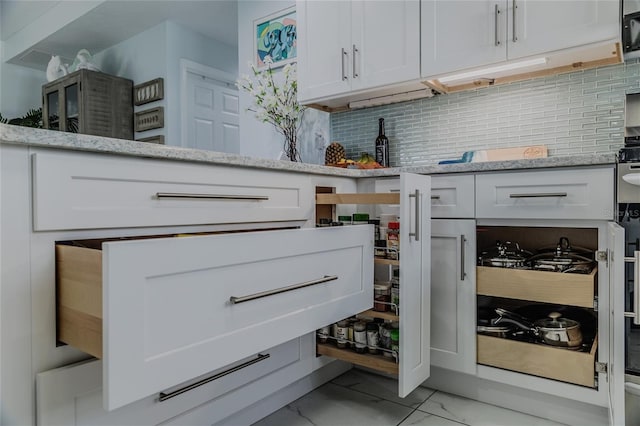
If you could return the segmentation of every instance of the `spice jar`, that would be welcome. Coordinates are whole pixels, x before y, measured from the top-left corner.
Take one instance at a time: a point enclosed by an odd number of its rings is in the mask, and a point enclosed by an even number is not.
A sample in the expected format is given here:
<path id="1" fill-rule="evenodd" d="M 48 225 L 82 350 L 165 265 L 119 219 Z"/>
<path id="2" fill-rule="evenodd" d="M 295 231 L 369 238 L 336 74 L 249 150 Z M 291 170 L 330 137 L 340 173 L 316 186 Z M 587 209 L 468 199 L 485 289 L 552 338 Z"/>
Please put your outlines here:
<path id="1" fill-rule="evenodd" d="M 344 225 L 350 225 L 352 224 L 352 220 L 351 216 L 345 215 L 339 215 L 338 218 L 338 222 L 342 223 Z"/>
<path id="2" fill-rule="evenodd" d="M 363 353 L 366 351 L 367 343 L 367 332 L 366 334 L 367 323 L 363 321 L 359 321 L 353 324 L 355 346 L 354 348 L 357 353 Z"/>
<path id="3" fill-rule="evenodd" d="M 352 216 L 352 224 L 368 224 L 369 218 L 369 214 L 367 213 L 354 213 Z"/>
<path id="4" fill-rule="evenodd" d="M 384 323 L 379 325 L 379 347 L 386 349 L 390 349 L 391 345 L 391 339 L 390 335 L 391 329 L 391 323 Z M 391 357 L 392 353 L 388 351 L 383 351 L 383 356 Z"/>
<path id="5" fill-rule="evenodd" d="M 330 334 L 330 326 L 325 326 L 317 330 L 317 334 L 318 340 L 321 343 L 326 343 Z"/>
<path id="6" fill-rule="evenodd" d="M 374 303 L 373 310 L 378 311 L 385 312 L 389 310 L 389 303 L 391 299 L 391 284 L 388 282 L 384 283 L 374 283 Z"/>
<path id="7" fill-rule="evenodd" d="M 388 226 L 387 235 L 388 258 L 395 260 L 399 260 L 399 249 L 400 243 L 399 239 L 400 235 L 399 236 L 400 222 L 389 222 Z"/>
<path id="8" fill-rule="evenodd" d="M 337 345 L 337 347 L 342 349 L 347 348 L 347 341 L 349 337 L 348 334 L 348 330 L 349 324 L 347 320 L 343 320 L 336 323 L 335 328 L 335 334 Z"/>
<path id="9" fill-rule="evenodd" d="M 368 352 L 372 354 L 376 354 L 379 353 L 378 347 L 379 345 L 379 325 L 373 322 L 369 322 L 371 323 L 367 323 L 366 328 Z"/>
<path id="10" fill-rule="evenodd" d="M 390 334 L 391 338 L 391 350 L 394 351 L 394 357 L 397 357 L 399 353 L 399 329 L 392 329 Z"/>

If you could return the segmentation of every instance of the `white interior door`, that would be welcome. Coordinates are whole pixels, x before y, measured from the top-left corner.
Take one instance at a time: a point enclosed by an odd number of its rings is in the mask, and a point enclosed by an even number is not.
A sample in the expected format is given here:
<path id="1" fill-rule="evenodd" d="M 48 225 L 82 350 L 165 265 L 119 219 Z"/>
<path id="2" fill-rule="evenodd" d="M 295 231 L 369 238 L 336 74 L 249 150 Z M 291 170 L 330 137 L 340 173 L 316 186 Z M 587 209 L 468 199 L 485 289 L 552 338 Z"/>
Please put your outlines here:
<path id="1" fill-rule="evenodd" d="M 187 116 L 186 120 L 187 130 L 184 146 L 192 148 L 232 153 L 239 153 L 239 100 L 238 91 L 235 87 L 234 83 L 211 78 L 189 70 L 187 74 L 186 89 L 187 94 L 186 99 Z"/>
<path id="2" fill-rule="evenodd" d="M 404 398 L 430 376 L 430 317 L 431 307 L 430 266 L 431 203 L 430 196 L 432 179 L 428 176 L 412 174 L 401 174 L 400 180 L 401 188 L 400 217 L 401 228 L 400 241 L 400 331 L 399 396 Z"/>

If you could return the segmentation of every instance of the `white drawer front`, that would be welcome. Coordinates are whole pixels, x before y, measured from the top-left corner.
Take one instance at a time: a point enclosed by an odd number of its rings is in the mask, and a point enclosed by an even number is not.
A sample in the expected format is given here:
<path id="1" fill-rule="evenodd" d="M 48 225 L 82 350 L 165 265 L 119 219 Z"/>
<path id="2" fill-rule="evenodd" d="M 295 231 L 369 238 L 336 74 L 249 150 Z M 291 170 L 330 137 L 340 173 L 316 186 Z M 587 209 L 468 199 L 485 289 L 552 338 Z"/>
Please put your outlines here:
<path id="1" fill-rule="evenodd" d="M 364 225 L 335 229 L 310 229 L 262 232 L 107 243 L 103 244 L 103 357 L 105 364 L 105 408 L 113 409 L 221 367 L 371 307 L 373 298 L 373 227 Z M 251 300 L 232 303 L 232 297 L 261 296 Z M 302 283 L 311 284 L 291 291 L 289 287 Z M 275 290 L 290 290 L 270 295 Z"/>
<path id="2" fill-rule="evenodd" d="M 447 176 L 431 176 L 431 218 L 473 218 L 475 213 L 475 192 L 474 175 Z M 377 179 L 375 182 L 375 193 L 399 192 L 400 188 L 400 178 L 393 178 L 391 179 Z M 399 214 L 399 205 L 378 205 L 378 214 L 384 213 Z"/>
<path id="3" fill-rule="evenodd" d="M 476 218 L 572 219 L 614 219 L 613 207 L 614 203 L 614 168 L 602 167 L 598 168 L 524 172 L 480 174 L 476 176 Z"/>
<path id="4" fill-rule="evenodd" d="M 266 350 L 260 355 L 269 355 L 261 361 L 236 370 L 229 374 L 223 374 L 256 358 L 253 356 L 207 374 L 201 380 L 210 378 L 214 379 L 169 399 L 160 401 L 157 394 L 112 411 L 106 411 L 103 407 L 102 376 L 102 362 L 97 360 L 73 365 L 44 372 L 37 375 L 37 424 L 42 426 L 51 425 L 156 425 L 223 395 L 280 369 L 295 363 L 301 359 L 300 339 L 295 339 Z M 183 385 L 187 386 L 198 381 L 192 381 Z M 221 413 L 221 418 L 231 413 Z"/>
<path id="5" fill-rule="evenodd" d="M 89 155 L 80 153 L 62 154 L 38 153 L 33 155 L 34 225 L 36 231 L 52 230 L 231 223 L 305 220 L 310 217 L 313 198 L 309 178 L 305 175 L 271 171 L 135 158 Z"/>
<path id="6" fill-rule="evenodd" d="M 473 175 L 463 175 L 461 176 L 432 176 L 431 205 L 431 213 L 433 218 L 473 218 L 475 215 L 475 183 Z"/>

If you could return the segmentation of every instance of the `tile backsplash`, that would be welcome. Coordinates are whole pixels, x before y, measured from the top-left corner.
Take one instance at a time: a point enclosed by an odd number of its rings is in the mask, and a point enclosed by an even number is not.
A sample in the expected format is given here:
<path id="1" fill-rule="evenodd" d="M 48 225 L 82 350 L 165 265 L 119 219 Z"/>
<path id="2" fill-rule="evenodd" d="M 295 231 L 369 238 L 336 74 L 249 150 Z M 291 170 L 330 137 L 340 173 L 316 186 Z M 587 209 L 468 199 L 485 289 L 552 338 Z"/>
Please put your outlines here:
<path id="1" fill-rule="evenodd" d="M 357 158 L 363 152 L 374 153 L 374 143 L 378 130 L 378 118 L 385 118 L 386 135 L 390 142 L 390 166 L 419 165 L 432 164 L 444 159 L 459 158 L 464 151 L 532 145 L 547 145 L 550 156 L 567 156 L 579 154 L 616 152 L 624 143 L 624 112 L 625 94 L 640 92 L 640 60 L 634 59 L 621 64 L 492 87 L 383 106 L 331 114 L 331 140 L 341 142 L 350 158 Z"/>

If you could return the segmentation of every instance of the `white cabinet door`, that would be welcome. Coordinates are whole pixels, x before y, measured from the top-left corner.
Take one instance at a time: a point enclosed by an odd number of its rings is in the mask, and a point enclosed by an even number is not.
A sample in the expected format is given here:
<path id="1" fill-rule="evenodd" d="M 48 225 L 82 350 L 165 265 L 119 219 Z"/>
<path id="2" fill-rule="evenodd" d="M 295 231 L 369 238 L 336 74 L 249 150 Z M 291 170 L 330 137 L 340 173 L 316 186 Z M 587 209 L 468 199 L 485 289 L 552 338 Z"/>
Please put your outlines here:
<path id="1" fill-rule="evenodd" d="M 432 221 L 431 246 L 431 296 L 432 300 L 431 327 L 431 365 L 471 374 L 476 374 L 476 361 L 475 306 L 476 302 L 475 273 L 475 220 L 450 220 L 436 219 Z"/>
<path id="2" fill-rule="evenodd" d="M 297 0 L 298 29 L 298 99 L 302 101 L 349 92 L 351 84 L 350 70 L 351 64 L 351 1 L 311 1 Z"/>
<path id="3" fill-rule="evenodd" d="M 420 78 L 420 38 L 416 35 L 420 34 L 420 5 L 419 0 L 387 0 L 383 1 L 352 1 L 352 23 L 351 68 L 352 90 L 366 89 Z"/>
<path id="4" fill-rule="evenodd" d="M 500 62 L 506 60 L 507 46 L 506 40 L 507 30 L 507 4 L 505 0 L 496 1 L 482 0 L 449 1 L 437 0 L 422 0 L 421 7 L 421 31 L 422 77 L 429 77 L 439 74 Z"/>
<path id="5" fill-rule="evenodd" d="M 508 31 L 508 59 L 514 59 L 587 44 L 619 37 L 620 25 L 620 2 L 616 0 L 509 0 L 508 18 L 509 22 Z"/>
<path id="6" fill-rule="evenodd" d="M 288 230 L 187 237 L 107 242 L 102 244 L 103 346 L 105 408 L 111 410 L 181 383 L 371 307 L 373 295 L 373 243 L 371 226 L 354 226 L 344 228 Z"/>
<path id="7" fill-rule="evenodd" d="M 430 259 L 431 246 L 430 241 L 431 224 L 430 215 L 430 195 L 431 177 L 412 174 L 401 174 L 400 179 L 401 194 L 400 209 L 401 232 L 400 239 L 401 272 L 400 277 L 400 331 L 399 396 L 404 398 L 430 376 L 430 328 L 429 324 L 431 316 Z"/>
<path id="8" fill-rule="evenodd" d="M 609 393 L 610 425 L 616 426 L 625 424 L 625 337 L 625 264 L 624 260 L 625 246 L 624 229 L 615 223 L 610 223 L 608 231 L 608 242 L 610 262 L 609 275 L 609 288 L 610 306 L 608 311 L 610 316 L 609 321 L 609 367 L 608 371 L 609 381 Z"/>

